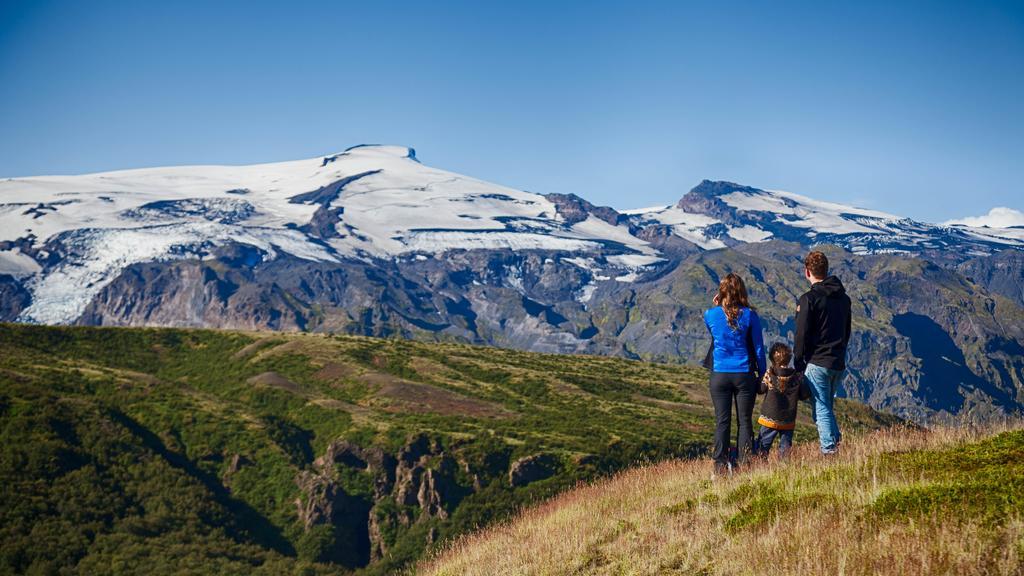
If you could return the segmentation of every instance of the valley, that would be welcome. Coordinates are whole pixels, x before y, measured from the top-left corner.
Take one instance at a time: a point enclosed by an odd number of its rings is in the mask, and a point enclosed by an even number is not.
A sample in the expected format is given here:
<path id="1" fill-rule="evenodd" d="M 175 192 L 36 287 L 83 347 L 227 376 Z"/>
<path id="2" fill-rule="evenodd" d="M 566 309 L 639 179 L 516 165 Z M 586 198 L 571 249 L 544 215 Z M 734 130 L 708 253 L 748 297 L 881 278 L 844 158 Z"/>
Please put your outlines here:
<path id="1" fill-rule="evenodd" d="M 640 464 L 702 455 L 710 441 L 713 419 L 703 369 L 588 355 L 552 355 L 455 344 L 345 336 L 199 330 L 28 326 L 0 324 L 0 572 L 91 574 L 111 566 L 163 575 L 198 569 L 203 573 L 390 573 L 419 559 L 426 550 L 573 487 Z M 900 421 L 854 402 L 839 401 L 840 422 L 852 437 Z M 797 441 L 809 444 L 817 437 L 806 413 L 801 413 Z"/>

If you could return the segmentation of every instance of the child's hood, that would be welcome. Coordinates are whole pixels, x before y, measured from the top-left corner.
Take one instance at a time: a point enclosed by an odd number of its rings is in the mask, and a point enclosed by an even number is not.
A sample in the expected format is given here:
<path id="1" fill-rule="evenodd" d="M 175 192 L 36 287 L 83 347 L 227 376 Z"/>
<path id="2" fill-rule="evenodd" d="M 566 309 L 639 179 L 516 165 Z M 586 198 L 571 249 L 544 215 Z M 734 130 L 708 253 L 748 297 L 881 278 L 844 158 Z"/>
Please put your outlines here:
<path id="1" fill-rule="evenodd" d="M 791 382 L 798 382 L 801 377 L 800 373 L 796 372 L 793 368 L 786 367 L 784 368 L 773 368 L 775 376 L 780 386 L 788 389 Z"/>

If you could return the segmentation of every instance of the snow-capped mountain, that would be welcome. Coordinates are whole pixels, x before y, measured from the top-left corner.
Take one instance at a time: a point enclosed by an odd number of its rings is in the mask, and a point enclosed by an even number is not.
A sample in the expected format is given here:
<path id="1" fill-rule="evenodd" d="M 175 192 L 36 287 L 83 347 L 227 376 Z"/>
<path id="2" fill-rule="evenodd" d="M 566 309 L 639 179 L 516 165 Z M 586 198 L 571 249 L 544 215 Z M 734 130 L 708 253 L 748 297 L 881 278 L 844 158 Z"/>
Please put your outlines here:
<path id="1" fill-rule="evenodd" d="M 618 212 L 571 194 L 537 194 L 516 190 L 422 165 L 410 147 L 360 146 L 325 157 L 264 165 L 156 168 L 81 175 L 0 180 L 0 321 L 327 331 L 461 341 L 534 350 L 692 361 L 702 357 L 708 343 L 701 316 L 722 273 L 738 270 L 746 278 L 769 339 L 791 339 L 795 301 L 806 286 L 798 264 L 809 245 L 833 243 L 847 250 L 835 262 L 870 330 L 855 327 L 847 392 L 875 406 L 921 419 L 939 413 L 1007 414 L 1024 410 L 1018 383 L 1024 381 L 1024 229 L 931 225 L 887 214 L 724 182 L 703 181 L 671 206 Z"/>
<path id="2" fill-rule="evenodd" d="M 19 320 L 52 323 L 73 322 L 95 294 L 127 267 L 136 263 L 208 255 L 211 247 L 231 242 L 255 246 L 271 258 L 282 252 L 307 260 L 337 262 L 346 258 L 365 260 L 396 257 L 412 253 L 439 253 L 453 249 L 550 249 L 568 252 L 608 254 L 622 275 L 660 259 L 647 243 L 630 234 L 629 226 L 591 217 L 568 223 L 554 203 L 541 195 L 523 192 L 419 164 L 411 147 L 359 146 L 328 157 L 253 166 L 194 166 L 120 171 L 76 176 L 20 178 L 0 181 L 0 272 L 25 279 L 33 303 L 20 314 Z"/>
<path id="3" fill-rule="evenodd" d="M 779 238 L 804 244 L 835 243 L 859 253 L 936 250 L 957 246 L 965 257 L 1024 246 L 1024 230 L 934 226 L 887 214 L 819 201 L 786 192 L 769 191 L 723 182 L 703 181 L 673 206 L 628 211 L 622 214 L 571 195 L 543 195 L 520 191 L 422 165 L 411 148 L 392 146 L 357 146 L 335 155 L 305 160 L 246 166 L 194 166 L 130 170 L 85 175 L 20 178 L 0 181 L 0 273 L 20 279 L 32 302 L 19 313 L 18 320 L 51 323 L 73 322 L 101 289 L 134 263 L 208 257 L 214 247 L 230 243 L 254 246 L 270 259 L 281 253 L 310 261 L 337 262 L 349 259 L 368 261 L 440 254 L 450 250 L 496 249 L 529 250 L 541 249 L 566 253 L 566 262 L 594 271 L 595 282 L 576 296 L 586 298 L 600 281 L 631 282 L 665 258 L 663 242 L 651 241 L 659 229 L 707 250 Z"/>
<path id="4" fill-rule="evenodd" d="M 815 244 L 836 244 L 856 253 L 903 252 L 912 253 L 962 246 L 969 255 L 989 254 L 1007 247 L 1024 248 L 1024 229 L 1016 228 L 995 229 L 957 225 L 933 225 L 882 212 L 816 200 L 789 192 L 764 190 L 730 183 L 705 180 L 683 197 L 676 205 L 626 211 L 638 225 L 663 224 L 672 226 L 675 233 L 707 249 L 775 239 Z"/>

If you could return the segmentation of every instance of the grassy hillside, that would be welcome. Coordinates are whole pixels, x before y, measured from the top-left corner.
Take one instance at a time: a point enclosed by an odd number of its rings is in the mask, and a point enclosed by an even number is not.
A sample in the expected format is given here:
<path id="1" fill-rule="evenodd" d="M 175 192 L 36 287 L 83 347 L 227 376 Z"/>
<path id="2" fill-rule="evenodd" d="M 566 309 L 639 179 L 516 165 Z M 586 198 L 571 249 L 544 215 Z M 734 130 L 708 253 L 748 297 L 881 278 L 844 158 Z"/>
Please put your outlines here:
<path id="1" fill-rule="evenodd" d="M 119 573 L 312 574 L 352 570 L 387 574 L 415 560 L 430 546 L 507 517 L 516 510 L 576 485 L 638 464 L 703 453 L 710 440 L 711 418 L 703 370 L 591 356 L 559 356 L 459 345 L 319 335 L 156 329 L 66 328 L 0 324 L 0 573 L 63 574 Z M 841 411 L 847 431 L 870 429 L 893 422 L 861 405 L 843 403 Z M 814 436 L 804 416 L 797 438 Z"/>
<path id="2" fill-rule="evenodd" d="M 914 431 L 898 427 L 846 442 L 841 455 L 831 460 L 817 456 L 812 446 L 799 447 L 790 463 L 771 462 L 735 477 L 710 481 L 706 462 L 674 461 L 636 469 L 560 496 L 504 524 L 456 542 L 420 568 L 426 575 L 567 574 L 1024 574 L 1024 429 L 985 434 L 965 429 Z"/>

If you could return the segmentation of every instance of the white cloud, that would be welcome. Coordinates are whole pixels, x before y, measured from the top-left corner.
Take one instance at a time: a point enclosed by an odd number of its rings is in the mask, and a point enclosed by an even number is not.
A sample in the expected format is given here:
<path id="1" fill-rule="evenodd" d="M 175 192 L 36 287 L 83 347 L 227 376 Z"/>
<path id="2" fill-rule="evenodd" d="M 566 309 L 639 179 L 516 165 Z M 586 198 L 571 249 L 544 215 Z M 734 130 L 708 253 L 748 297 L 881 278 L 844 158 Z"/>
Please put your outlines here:
<path id="1" fill-rule="evenodd" d="M 975 227 L 1006 228 L 1016 226 L 1024 226 L 1024 212 L 1014 209 L 1006 207 L 996 207 L 991 209 L 987 215 L 970 217 L 965 217 L 961 219 L 952 220 L 942 223 L 945 225 L 951 225 L 960 224 Z"/>

